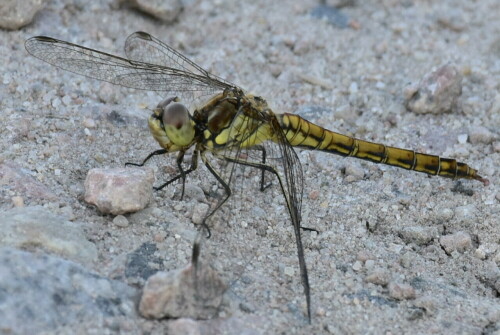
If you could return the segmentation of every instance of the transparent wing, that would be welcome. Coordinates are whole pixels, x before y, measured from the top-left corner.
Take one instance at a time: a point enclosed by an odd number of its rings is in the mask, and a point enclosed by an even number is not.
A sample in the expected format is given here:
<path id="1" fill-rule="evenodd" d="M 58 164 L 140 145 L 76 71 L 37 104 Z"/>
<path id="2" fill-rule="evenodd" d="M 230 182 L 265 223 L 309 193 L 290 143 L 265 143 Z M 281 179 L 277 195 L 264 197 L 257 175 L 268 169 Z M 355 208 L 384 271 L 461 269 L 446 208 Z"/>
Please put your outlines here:
<path id="1" fill-rule="evenodd" d="M 125 42 L 125 53 L 128 59 L 141 62 L 159 65 L 164 67 L 175 68 L 187 72 L 193 73 L 212 80 L 211 86 L 221 89 L 237 86 L 215 75 L 210 73 L 168 45 L 158 39 L 147 33 L 138 31 L 130 35 Z"/>
<path id="2" fill-rule="evenodd" d="M 296 153 L 287 141 L 283 132 L 275 115 L 253 110 L 249 111 L 242 111 L 239 115 L 235 116 L 233 123 L 230 128 L 227 147 L 223 152 L 223 156 L 232 160 L 245 162 L 259 165 L 266 165 L 276 172 L 283 183 L 282 187 L 291 217 L 293 224 L 299 226 L 301 219 L 301 210 L 303 187 L 303 174 L 301 165 Z M 239 146 L 243 143 L 258 143 L 259 150 L 247 150 L 243 151 Z M 266 151 L 266 161 L 262 163 L 262 150 Z M 243 120 L 235 124 L 239 117 Z"/>
<path id="3" fill-rule="evenodd" d="M 127 87 L 144 90 L 163 91 L 189 99 L 195 94 L 205 96 L 230 86 L 226 83 L 216 80 L 206 73 L 194 73 L 182 68 L 171 67 L 131 60 L 49 37 L 43 36 L 36 36 L 27 40 L 25 46 L 28 52 L 32 55 L 50 64 L 68 71 L 96 79 Z"/>
<path id="4" fill-rule="evenodd" d="M 277 185 L 283 195 L 294 229 L 297 247 L 301 278 L 307 302 L 309 317 L 310 315 L 310 291 L 307 271 L 301 237 L 301 210 L 303 190 L 303 172 L 298 156 L 288 142 L 274 114 L 254 110 L 249 108 L 251 110 L 240 111 L 234 118 L 230 127 L 226 145 L 223 149 L 217 150 L 216 155 L 227 163 L 220 173 L 221 179 L 225 181 L 235 193 L 242 189 L 245 194 L 251 189 L 250 185 L 243 185 L 242 183 L 261 181 L 259 177 L 251 179 L 243 177 L 237 167 L 242 166 L 252 168 L 257 171 L 258 177 L 262 171 L 267 176 L 266 181 L 261 187 L 270 180 L 272 184 Z M 258 185 L 253 185 L 253 191 L 258 190 Z M 258 194 L 252 194 L 251 198 L 258 197 Z M 240 207 L 231 211 L 240 211 Z M 250 243 L 241 242 L 245 245 Z M 245 146 L 244 143 L 251 144 Z"/>

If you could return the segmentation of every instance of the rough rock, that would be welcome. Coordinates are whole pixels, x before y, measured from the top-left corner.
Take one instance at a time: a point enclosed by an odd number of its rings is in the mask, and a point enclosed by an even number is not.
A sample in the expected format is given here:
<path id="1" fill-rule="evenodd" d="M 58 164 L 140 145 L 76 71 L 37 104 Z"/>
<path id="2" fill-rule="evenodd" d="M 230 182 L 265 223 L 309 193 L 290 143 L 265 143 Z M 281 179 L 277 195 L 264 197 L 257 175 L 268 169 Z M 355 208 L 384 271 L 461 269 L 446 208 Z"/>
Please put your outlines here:
<path id="1" fill-rule="evenodd" d="M 151 197 L 154 178 L 153 170 L 148 168 L 144 169 L 134 168 L 116 168 L 114 169 L 94 169 L 90 170 L 85 181 L 85 201 L 96 206 L 100 212 L 107 214 L 110 213 L 116 215 L 135 212 L 145 208 L 149 204 Z"/>
<path id="2" fill-rule="evenodd" d="M 168 326 L 168 334 L 175 335 L 203 335 L 232 334 L 259 335 L 267 333 L 265 328 L 268 321 L 256 316 L 247 316 L 249 317 L 240 318 L 234 317 L 211 320 L 196 321 L 188 318 L 183 318 L 170 322 Z"/>
<path id="3" fill-rule="evenodd" d="M 140 302 L 139 309 L 140 314 L 147 318 L 161 319 L 166 317 L 173 318 L 187 317 L 195 319 L 208 319 L 214 317 L 217 313 L 222 303 L 222 299 L 223 295 L 226 290 L 226 286 L 211 267 L 202 263 L 198 262 L 194 265 L 190 265 L 183 269 L 166 272 L 158 272 L 149 278 L 144 288 Z"/>
<path id="4" fill-rule="evenodd" d="M 418 245 L 425 245 L 430 243 L 433 239 L 439 235 L 437 227 L 428 227 L 413 226 L 407 227 L 402 228 L 399 232 L 400 235 L 406 243 L 414 243 Z"/>
<path id="5" fill-rule="evenodd" d="M 30 23 L 37 12 L 42 8 L 43 4 L 43 0 L 25 0 L 21 1 L 11 0 L 2 0 L 2 4 L 0 6 L 0 28 L 11 30 L 16 30 Z"/>
<path id="6" fill-rule="evenodd" d="M 476 144 L 481 143 L 488 144 L 492 143 L 492 142 L 495 137 L 493 133 L 485 127 L 481 126 L 475 126 L 470 128 L 469 133 L 469 140 L 472 144 Z"/>
<path id="7" fill-rule="evenodd" d="M 56 195 L 44 185 L 30 176 L 26 170 L 12 162 L 6 162 L 0 165 L 0 186 L 5 185 L 10 186 L 11 190 L 21 196 L 35 199 L 54 200 L 56 199 Z"/>
<path id="8" fill-rule="evenodd" d="M 462 76 L 455 66 L 447 64 L 425 75 L 418 85 L 405 88 L 405 105 L 407 109 L 416 113 L 421 114 L 429 113 L 438 114 L 447 112 L 451 112 L 455 113 L 460 111 L 461 107 L 460 97 L 462 92 Z"/>
<path id="9" fill-rule="evenodd" d="M 78 225 L 52 213 L 42 207 L 37 206 L 33 207 L 22 207 L 16 208 L 0 213 L 0 245 L 26 249 L 41 249 L 61 256 L 83 264 L 90 264 L 97 260 L 97 249 L 95 245 L 87 240 L 82 230 Z"/>
<path id="10" fill-rule="evenodd" d="M 172 23 L 176 19 L 183 9 L 183 5 L 181 0 L 167 0 L 169 1 L 161 0 L 148 1 L 146 0 L 122 0 L 122 2 L 141 11 L 166 23 Z"/>
<path id="11" fill-rule="evenodd" d="M 390 296 L 395 299 L 400 300 L 414 299 L 416 297 L 416 293 L 414 288 L 411 286 L 412 285 L 393 282 L 391 282 L 388 286 Z"/>
<path id="12" fill-rule="evenodd" d="M 472 241 L 471 237 L 468 233 L 461 231 L 454 233 L 449 235 L 441 236 L 440 241 L 441 246 L 445 249 L 446 253 L 450 254 L 454 251 L 463 252 L 467 250 L 472 248 Z"/>
<path id="13" fill-rule="evenodd" d="M 365 278 L 366 282 L 378 285 L 385 286 L 389 283 L 390 278 L 390 274 L 387 270 L 379 268 L 377 268 L 370 272 Z"/>
<path id="14" fill-rule="evenodd" d="M 10 248 L 0 248 L 0 285 L 1 289 L 0 310 L 0 328 L 3 334 L 68 334 L 85 329 L 86 333 L 102 334 L 107 333 L 140 333 L 136 323 L 138 319 L 134 304 L 135 289 L 117 281 L 105 278 L 75 263 L 60 258 L 45 254 L 36 254 Z"/>

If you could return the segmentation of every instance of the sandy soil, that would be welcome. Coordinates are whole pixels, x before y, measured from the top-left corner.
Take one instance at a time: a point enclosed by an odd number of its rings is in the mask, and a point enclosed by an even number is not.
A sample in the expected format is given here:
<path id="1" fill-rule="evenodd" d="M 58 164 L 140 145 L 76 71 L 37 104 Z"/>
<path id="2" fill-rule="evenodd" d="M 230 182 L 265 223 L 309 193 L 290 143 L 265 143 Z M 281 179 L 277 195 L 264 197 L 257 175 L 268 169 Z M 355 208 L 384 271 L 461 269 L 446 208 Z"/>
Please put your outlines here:
<path id="1" fill-rule="evenodd" d="M 25 169 L 57 195 L 56 201 L 31 198 L 2 186 L 2 210 L 12 207 L 11 196 L 24 196 L 25 205 L 42 204 L 57 213 L 68 215 L 83 226 L 88 239 L 99 248 L 99 263 L 94 266 L 102 275 L 118 278 L 123 271 L 125 256 L 146 242 L 158 242 L 156 255 L 166 270 L 182 267 L 188 262 L 196 230 L 192 224 L 193 208 L 206 201 L 204 191 L 210 192 L 214 183 L 205 168 L 189 178 L 189 187 L 195 194 L 179 200 L 179 185 L 156 193 L 150 208 L 129 216 L 130 226 L 123 229 L 112 224 L 113 217 L 101 215 L 82 200 L 83 184 L 88 169 L 99 167 L 118 167 L 129 161 L 137 162 L 158 148 L 147 129 L 148 110 L 165 97 L 160 94 L 126 89 L 66 73 L 27 55 L 23 40 L 35 35 L 47 35 L 123 56 L 123 42 L 130 33 L 140 30 L 148 32 L 176 48 L 208 70 L 268 99 L 276 112 L 295 112 L 329 129 L 373 141 L 459 159 L 480 171 L 492 183 L 487 187 L 476 181 L 465 181 L 458 187 L 455 181 L 315 152 L 299 151 L 304 173 L 303 225 L 320 231 L 302 233 L 312 290 L 312 325 L 307 324 L 292 228 L 277 189 L 261 192 L 236 192 L 244 204 L 237 200 L 222 213 L 221 225 L 213 232 L 221 242 L 219 260 L 246 266 L 231 293 L 239 303 L 234 316 L 258 315 L 258 327 L 273 333 L 423 334 L 430 333 L 491 334 L 500 331 L 500 235 L 498 224 L 500 193 L 498 183 L 500 111 L 500 6 L 498 1 L 360 1 L 341 10 L 352 22 L 344 29 L 308 15 L 317 4 L 313 1 L 241 2 L 219 0 L 189 4 L 174 23 L 167 25 L 148 16 L 106 1 L 89 5 L 80 1 L 50 1 L 29 26 L 17 31 L 0 31 L 1 161 L 11 161 Z M 418 115 L 404 110 L 402 89 L 438 66 L 452 62 L 464 74 L 461 112 Z M 441 238 L 461 231 L 471 238 L 462 251 L 444 252 Z M 152 161 L 158 183 L 166 179 L 164 172 L 174 173 L 174 156 Z M 460 137 L 481 125 L 493 134 L 489 140 L 461 143 Z M 144 330 L 161 332 L 168 322 L 144 322 Z M 375 273 L 386 279 L 382 285 L 367 282 L 367 278 Z M 349 178 L 343 171 L 361 171 L 359 178 Z M 411 294 L 403 298 L 395 291 L 400 286 Z M 238 252 L 251 252 L 251 256 L 236 258 Z"/>

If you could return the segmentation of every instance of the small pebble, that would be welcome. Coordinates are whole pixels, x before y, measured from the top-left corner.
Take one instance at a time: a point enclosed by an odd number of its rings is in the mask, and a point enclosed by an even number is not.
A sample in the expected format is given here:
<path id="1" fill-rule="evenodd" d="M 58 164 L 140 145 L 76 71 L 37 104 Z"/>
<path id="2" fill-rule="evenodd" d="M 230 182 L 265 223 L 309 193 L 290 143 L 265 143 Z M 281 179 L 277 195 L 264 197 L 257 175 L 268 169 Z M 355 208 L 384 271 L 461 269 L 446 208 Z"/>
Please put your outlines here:
<path id="1" fill-rule="evenodd" d="M 354 94 L 358 92 L 358 86 L 356 82 L 352 82 L 349 87 L 349 92 L 350 94 Z"/>
<path id="2" fill-rule="evenodd" d="M 378 285 L 384 286 L 388 285 L 390 279 L 390 275 L 389 272 L 384 269 L 378 268 L 379 269 L 375 269 L 368 274 L 365 278 L 365 282 L 366 282 Z"/>
<path id="3" fill-rule="evenodd" d="M 437 306 L 440 305 L 437 300 L 434 296 L 425 296 L 417 298 L 414 302 L 415 306 L 419 307 L 424 309 L 427 315 L 433 315 L 437 309 Z"/>
<path id="4" fill-rule="evenodd" d="M 414 299 L 416 297 L 416 293 L 414 288 L 411 285 L 398 283 L 394 282 L 390 282 L 388 286 L 390 296 L 395 299 L 400 300 Z"/>
<path id="5" fill-rule="evenodd" d="M 63 104 L 67 106 L 71 103 L 71 97 L 69 95 L 65 95 L 62 99 Z"/>
<path id="6" fill-rule="evenodd" d="M 453 210 L 452 210 L 449 208 L 442 208 L 435 212 L 434 218 L 436 221 L 447 222 L 453 218 L 454 214 Z"/>
<path id="7" fill-rule="evenodd" d="M 117 225 L 116 226 L 124 228 L 129 226 L 129 222 L 127 218 L 125 216 L 121 215 L 117 215 L 113 220 L 113 224 Z"/>
<path id="8" fill-rule="evenodd" d="M 91 118 L 85 118 L 82 123 L 82 125 L 86 128 L 90 128 L 92 129 L 96 127 L 96 125 L 95 121 Z"/>
<path id="9" fill-rule="evenodd" d="M 367 260 L 371 260 L 373 259 L 373 255 L 369 253 L 365 250 L 362 250 L 358 252 L 356 259 L 362 262 L 366 262 Z"/>
<path id="10" fill-rule="evenodd" d="M 464 144 L 467 143 L 468 135 L 466 134 L 461 134 L 457 136 L 457 139 L 460 144 Z"/>
<path id="11" fill-rule="evenodd" d="M 365 268 L 369 270 L 373 268 L 375 264 L 375 261 L 370 259 L 366 261 L 365 264 Z"/>
<path id="12" fill-rule="evenodd" d="M 162 21 L 167 24 L 170 24 L 178 18 L 184 7 L 184 2 L 180 0 L 161 1 L 139 0 L 121 0 L 122 2 L 127 3 L 131 6 L 136 8 L 144 13 Z M 185 3 L 190 3 L 189 1 Z"/>
<path id="13" fill-rule="evenodd" d="M 469 131 L 469 139 L 472 144 L 476 144 L 480 143 L 489 144 L 493 142 L 494 137 L 493 133 L 486 128 L 482 126 L 473 126 Z"/>
<path id="14" fill-rule="evenodd" d="M 52 104 L 51 102 L 53 108 L 57 109 L 61 104 L 61 100 L 58 98 L 56 98 L 52 100 Z"/>
<path id="15" fill-rule="evenodd" d="M 284 274 L 290 277 L 293 277 L 295 273 L 295 271 L 293 267 L 286 266 L 284 269 Z"/>
<path id="16" fill-rule="evenodd" d="M 98 96 L 101 102 L 106 103 L 116 103 L 117 101 L 117 94 L 114 87 L 110 83 L 104 82 L 100 83 L 100 88 L 98 92 Z"/>
<path id="17" fill-rule="evenodd" d="M 19 196 L 14 196 L 11 198 L 12 204 L 13 202 L 14 207 L 24 207 L 24 201 L 23 197 Z"/>
<path id="18" fill-rule="evenodd" d="M 459 71 L 455 66 L 447 64 L 438 68 L 434 71 L 430 72 L 423 77 L 418 85 L 410 85 L 404 89 L 405 105 L 407 109 L 418 114 L 430 113 L 437 114 L 448 112 L 457 112 L 461 110 L 461 103 L 460 98 L 462 91 L 462 76 Z"/>
<path id="19" fill-rule="evenodd" d="M 153 240 L 158 243 L 165 241 L 167 234 L 165 231 L 162 231 L 157 233 L 153 236 Z"/>
<path id="20" fill-rule="evenodd" d="M 460 220 L 460 222 L 471 225 L 477 224 L 476 223 L 478 212 L 478 210 L 476 206 L 472 204 L 470 204 L 461 206 L 455 208 L 455 217 Z"/>
<path id="21" fill-rule="evenodd" d="M 399 233 L 404 241 L 409 244 L 414 243 L 418 245 L 425 245 L 429 243 L 433 240 L 435 236 L 438 236 L 438 231 L 436 227 L 407 226 L 401 229 Z"/>
<path id="22" fill-rule="evenodd" d="M 440 244 L 445 250 L 449 254 L 455 251 L 459 252 L 463 252 L 467 250 L 472 248 L 472 241 L 471 237 L 468 233 L 461 231 L 448 235 L 442 236 L 440 239 Z"/>
<path id="23" fill-rule="evenodd" d="M 402 267 L 403 266 L 405 268 L 411 268 L 411 267 L 413 263 L 414 257 L 410 252 L 405 252 L 401 257 L 399 261 Z"/>
<path id="24" fill-rule="evenodd" d="M 318 190 L 314 190 L 309 193 L 309 199 L 314 200 L 315 200 L 319 197 L 320 193 Z"/>
<path id="25" fill-rule="evenodd" d="M 11 30 L 16 30 L 30 23 L 33 19 L 36 13 L 43 7 L 44 3 L 43 1 L 37 0 L 11 1 L 3 0 L 0 7 L 0 28 Z"/>
<path id="26" fill-rule="evenodd" d="M 118 215 L 128 213 L 136 212 L 147 207 L 151 198 L 154 175 L 153 170 L 149 168 L 115 168 L 113 169 L 91 169 L 88 173 L 85 182 L 85 201 L 96 206 L 101 213 Z"/>
<path id="27" fill-rule="evenodd" d="M 201 224 L 203 221 L 209 209 L 208 205 L 204 203 L 199 203 L 194 206 L 192 217 L 192 222 L 195 224 Z"/>
<path id="28" fill-rule="evenodd" d="M 353 265 L 353 267 L 352 265 L 353 270 L 357 272 L 361 270 L 363 265 L 362 262 L 358 261 L 356 261 Z"/>
<path id="29" fill-rule="evenodd" d="M 346 181 L 349 182 L 357 181 L 363 179 L 364 175 L 364 171 L 360 166 L 353 162 L 345 166 Z"/>

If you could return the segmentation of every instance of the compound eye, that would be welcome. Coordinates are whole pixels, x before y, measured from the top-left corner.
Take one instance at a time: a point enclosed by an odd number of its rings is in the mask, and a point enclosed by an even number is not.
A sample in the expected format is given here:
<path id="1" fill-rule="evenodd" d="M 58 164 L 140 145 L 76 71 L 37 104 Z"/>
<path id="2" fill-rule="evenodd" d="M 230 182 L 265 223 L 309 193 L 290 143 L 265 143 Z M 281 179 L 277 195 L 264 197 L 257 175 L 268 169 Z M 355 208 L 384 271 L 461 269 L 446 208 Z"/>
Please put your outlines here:
<path id="1" fill-rule="evenodd" d="M 157 107 L 155 108 L 162 109 L 163 109 L 172 102 L 176 102 L 180 100 L 176 97 L 170 97 L 168 98 L 167 98 L 158 103 Z"/>
<path id="2" fill-rule="evenodd" d="M 187 108 L 183 104 L 174 102 L 167 105 L 164 109 L 162 117 L 163 124 L 166 126 L 171 126 L 177 129 L 179 129 L 190 122 L 189 112 Z"/>

